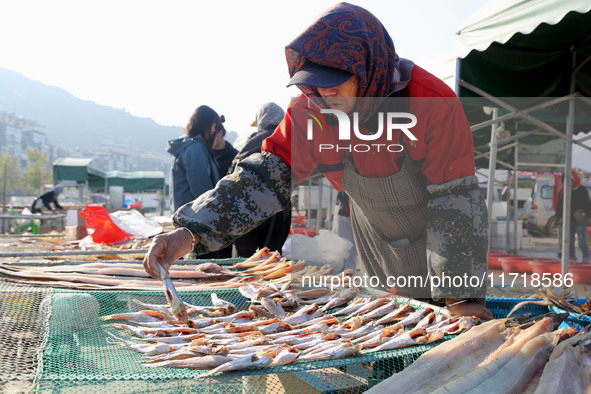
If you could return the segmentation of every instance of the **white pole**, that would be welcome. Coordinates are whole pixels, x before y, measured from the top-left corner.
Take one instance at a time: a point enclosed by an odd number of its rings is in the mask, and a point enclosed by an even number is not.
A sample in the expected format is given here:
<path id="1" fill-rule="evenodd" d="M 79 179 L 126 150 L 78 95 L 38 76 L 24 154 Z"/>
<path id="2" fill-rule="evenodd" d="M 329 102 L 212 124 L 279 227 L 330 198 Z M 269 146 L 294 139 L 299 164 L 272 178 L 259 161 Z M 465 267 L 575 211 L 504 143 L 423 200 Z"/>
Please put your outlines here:
<path id="1" fill-rule="evenodd" d="M 489 174 L 487 190 L 488 190 L 487 198 L 488 214 L 488 238 L 489 252 L 492 244 L 492 224 L 493 218 L 492 216 L 494 200 L 493 198 L 494 194 L 494 185 L 496 164 L 497 152 L 497 143 L 496 130 L 498 127 L 498 123 L 493 123 L 491 127 L 491 141 L 489 163 Z M 492 115 L 493 119 L 496 119 L 498 116 L 498 108 L 494 108 Z M 458 61 L 459 64 L 459 58 Z"/>
<path id="2" fill-rule="evenodd" d="M 572 140 L 574 125 L 575 106 L 574 98 L 569 98 L 569 110 L 567 119 L 566 132 L 565 170 L 564 175 L 563 211 L 562 230 L 562 240 L 561 271 L 563 276 L 567 274 L 569 270 L 570 252 L 571 198 L 571 191 L 572 181 L 571 177 L 572 167 Z M 570 93 L 575 92 L 576 74 L 574 71 L 576 68 L 576 52 L 572 51 L 572 66 L 570 89 Z"/>
<path id="3" fill-rule="evenodd" d="M 514 159 L 515 171 L 514 184 L 514 206 L 513 213 L 514 225 L 513 238 L 514 254 L 518 253 L 519 248 L 518 239 L 519 241 L 518 226 L 518 222 L 519 218 L 518 211 L 518 144 L 514 148 Z"/>

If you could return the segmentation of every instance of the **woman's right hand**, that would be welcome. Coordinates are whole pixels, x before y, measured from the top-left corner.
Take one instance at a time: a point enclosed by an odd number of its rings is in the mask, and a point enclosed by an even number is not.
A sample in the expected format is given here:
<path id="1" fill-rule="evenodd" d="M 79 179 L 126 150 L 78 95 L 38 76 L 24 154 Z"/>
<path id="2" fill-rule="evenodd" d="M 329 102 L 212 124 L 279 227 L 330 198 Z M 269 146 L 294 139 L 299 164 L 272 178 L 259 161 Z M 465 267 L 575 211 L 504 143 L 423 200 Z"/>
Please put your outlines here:
<path id="1" fill-rule="evenodd" d="M 157 235 L 153 240 L 144 258 L 143 263 L 144 268 L 149 275 L 156 279 L 160 279 L 160 265 L 167 271 L 174 261 L 184 256 L 192 250 L 192 239 L 186 228 L 179 228 L 168 233 Z M 199 235 L 194 233 L 196 242 L 199 242 Z"/>

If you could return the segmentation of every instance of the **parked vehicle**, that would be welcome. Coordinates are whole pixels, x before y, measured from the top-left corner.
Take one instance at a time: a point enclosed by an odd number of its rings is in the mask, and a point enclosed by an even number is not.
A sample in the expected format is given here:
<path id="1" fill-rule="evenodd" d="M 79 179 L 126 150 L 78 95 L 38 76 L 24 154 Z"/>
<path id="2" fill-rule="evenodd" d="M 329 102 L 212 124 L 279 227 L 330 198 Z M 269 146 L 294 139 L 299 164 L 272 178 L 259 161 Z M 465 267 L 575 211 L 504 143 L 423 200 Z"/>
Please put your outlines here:
<path id="1" fill-rule="evenodd" d="M 531 176 L 520 176 L 518 179 L 517 196 L 518 200 L 518 218 L 524 222 L 524 227 L 531 232 L 542 232 L 550 236 L 556 236 L 557 232 L 555 212 L 552 208 L 552 198 L 554 190 L 554 182 L 552 175 L 533 175 Z M 509 191 L 510 204 L 512 204 L 513 198 L 512 182 L 509 187 L 506 186 L 503 190 L 502 197 L 503 201 L 507 199 L 507 191 Z M 591 197 L 591 182 L 583 181 L 582 183 L 587 189 Z"/>
<path id="2" fill-rule="evenodd" d="M 489 214 L 492 220 L 496 220 L 500 217 L 506 217 L 507 211 L 507 207 L 506 202 L 501 200 L 502 191 L 502 187 L 497 185 L 494 186 L 493 201 L 493 205 L 492 210 L 488 205 L 488 183 L 480 183 L 479 187 L 487 206 Z"/>

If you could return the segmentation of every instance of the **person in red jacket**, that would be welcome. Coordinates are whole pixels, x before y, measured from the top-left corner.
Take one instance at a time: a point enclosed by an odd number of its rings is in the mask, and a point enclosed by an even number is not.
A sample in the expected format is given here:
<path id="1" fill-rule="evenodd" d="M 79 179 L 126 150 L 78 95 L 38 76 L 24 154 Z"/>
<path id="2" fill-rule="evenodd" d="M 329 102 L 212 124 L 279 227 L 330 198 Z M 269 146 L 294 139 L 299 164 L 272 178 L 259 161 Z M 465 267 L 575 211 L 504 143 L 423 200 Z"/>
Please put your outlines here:
<path id="1" fill-rule="evenodd" d="M 582 253 L 582 262 L 589 263 L 591 260 L 591 256 L 587 238 L 587 231 L 588 219 L 591 218 L 591 203 L 588 190 L 581 183 L 579 175 L 573 170 L 571 174 L 572 181 L 571 186 L 571 207 L 570 230 L 569 247 L 571 259 L 576 261 L 575 234 L 578 240 L 579 247 Z M 558 192 L 558 200 L 555 213 L 559 223 L 562 223 L 563 215 L 564 185 L 563 184 Z M 562 234 L 559 231 L 559 236 Z"/>
<path id="2" fill-rule="evenodd" d="M 445 303 L 454 314 L 493 318 L 485 307 L 487 264 L 487 212 L 475 177 L 474 154 L 470 129 L 458 99 L 443 82 L 409 60 L 399 58 L 389 35 L 377 18 L 363 8 L 345 3 L 340 3 L 330 9 L 285 48 L 291 84 L 299 86 L 302 94 L 291 103 L 282 122 L 271 136 L 264 141 L 261 153 L 252 155 L 240 162 L 236 171 L 219 182 L 216 188 L 177 210 L 172 220 L 179 229 L 155 238 L 144 260 L 145 270 L 154 277 L 159 277 L 158 263 L 166 269 L 196 243 L 195 250 L 204 253 L 221 248 L 288 205 L 290 200 L 290 182 L 293 174 L 296 183 L 303 181 L 315 170 L 323 172 L 334 187 L 347 193 L 350 198 L 351 218 L 361 272 L 371 278 L 377 278 L 381 287 L 395 287 L 400 294 Z"/>

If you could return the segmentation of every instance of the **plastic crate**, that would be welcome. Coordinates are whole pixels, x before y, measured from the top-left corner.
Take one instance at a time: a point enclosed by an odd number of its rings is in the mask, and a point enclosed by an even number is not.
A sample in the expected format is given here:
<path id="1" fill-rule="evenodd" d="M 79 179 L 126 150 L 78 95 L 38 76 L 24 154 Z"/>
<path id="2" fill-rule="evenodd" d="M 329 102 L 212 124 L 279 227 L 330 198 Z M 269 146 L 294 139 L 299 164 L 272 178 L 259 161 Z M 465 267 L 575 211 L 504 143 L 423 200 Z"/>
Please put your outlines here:
<path id="1" fill-rule="evenodd" d="M 569 317 L 558 327 L 560 328 L 571 327 L 575 327 L 578 329 L 583 328 L 591 324 L 591 316 L 584 315 L 579 317 L 579 314 L 572 312 L 568 312 L 562 309 L 555 306 L 551 306 L 550 309 L 552 312 L 561 313 L 569 313 Z M 587 301 L 584 299 L 578 299 L 576 305 L 585 303 Z"/>
<path id="2" fill-rule="evenodd" d="M 526 301 L 539 301 L 539 299 L 506 298 L 486 298 L 486 306 L 493 314 L 494 318 L 503 318 L 519 303 Z M 550 312 L 547 306 L 532 304 L 526 304 L 512 314 L 517 315 L 529 313 L 532 316 L 537 316 Z"/>

